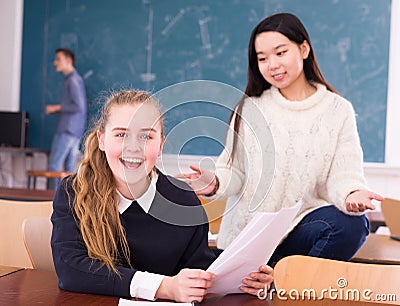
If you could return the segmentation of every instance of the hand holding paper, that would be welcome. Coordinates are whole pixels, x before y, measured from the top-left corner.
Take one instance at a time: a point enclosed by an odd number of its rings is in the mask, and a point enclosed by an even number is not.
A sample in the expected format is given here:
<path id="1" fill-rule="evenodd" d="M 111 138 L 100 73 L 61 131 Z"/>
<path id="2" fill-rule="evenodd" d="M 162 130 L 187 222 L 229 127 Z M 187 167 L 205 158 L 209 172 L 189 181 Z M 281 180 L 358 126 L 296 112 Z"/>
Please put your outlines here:
<path id="1" fill-rule="evenodd" d="M 211 287 L 215 276 L 213 273 L 209 272 L 199 269 L 183 269 L 176 275 L 171 277 L 165 276 L 159 287 L 156 294 L 156 297 L 161 298 L 172 300 L 179 302 L 198 301 L 202 301 L 204 296 L 207 292 L 207 289 Z"/>
<path id="2" fill-rule="evenodd" d="M 302 201 L 298 201 L 292 208 L 285 208 L 275 213 L 261 213 L 255 216 L 239 235 L 210 266 L 207 271 L 213 272 L 216 276 L 213 286 L 207 290 L 210 293 L 218 293 L 222 294 L 237 293 L 244 293 L 240 290 L 243 278 L 249 278 L 249 273 L 258 271 L 260 266 L 267 262 L 271 256 L 289 227 L 292 221 L 299 211 L 302 205 Z"/>
<path id="3" fill-rule="evenodd" d="M 259 267 L 259 271 L 250 273 L 250 274 L 249 278 L 244 279 L 243 282 L 242 286 L 240 288 L 242 292 L 250 294 L 255 295 L 257 295 L 260 291 L 261 288 L 264 292 L 264 290 L 268 290 L 270 287 L 273 281 L 273 270 L 270 266 L 266 265 L 262 265 Z"/>

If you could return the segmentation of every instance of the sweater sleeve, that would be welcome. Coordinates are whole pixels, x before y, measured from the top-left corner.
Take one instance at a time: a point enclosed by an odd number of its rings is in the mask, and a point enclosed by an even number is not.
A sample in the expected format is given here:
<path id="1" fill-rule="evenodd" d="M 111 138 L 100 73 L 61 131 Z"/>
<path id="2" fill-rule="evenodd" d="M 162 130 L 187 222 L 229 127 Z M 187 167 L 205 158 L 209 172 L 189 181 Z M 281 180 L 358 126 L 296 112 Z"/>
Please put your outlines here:
<path id="1" fill-rule="evenodd" d="M 348 194 L 352 191 L 360 189 L 366 189 L 366 183 L 363 171 L 363 154 L 357 129 L 354 110 L 351 104 L 347 100 L 344 104 L 343 116 L 344 116 L 343 124 L 339 132 L 337 145 L 336 148 L 328 175 L 327 182 L 327 190 L 330 202 L 334 203 L 340 210 L 348 214 L 358 214 L 356 213 L 350 213 L 346 210 L 345 199 Z"/>
<path id="2" fill-rule="evenodd" d="M 241 122 L 240 130 L 238 136 L 239 140 L 237 145 L 235 157 L 230 164 L 229 161 L 233 148 L 233 141 L 235 133 L 234 130 L 234 119 L 233 117 L 231 123 L 227 130 L 227 134 L 224 148 L 217 160 L 216 167 L 216 176 L 218 177 L 220 185 L 215 197 L 227 197 L 239 193 L 242 189 L 244 185 L 246 176 L 243 154 L 243 143 L 244 135 L 243 122 Z"/>
<path id="3" fill-rule="evenodd" d="M 59 287 L 66 290 L 85 293 L 99 294 L 126 297 L 130 297 L 130 284 L 133 276 L 137 270 L 121 266 L 117 266 L 117 270 L 120 272 L 120 276 L 110 270 L 98 260 L 89 258 L 87 250 L 72 210 L 69 204 L 69 200 L 65 185 L 66 180 L 63 181 L 56 193 L 53 203 L 53 212 L 51 218 L 53 225 L 51 244 L 54 263 L 59 281 Z"/>

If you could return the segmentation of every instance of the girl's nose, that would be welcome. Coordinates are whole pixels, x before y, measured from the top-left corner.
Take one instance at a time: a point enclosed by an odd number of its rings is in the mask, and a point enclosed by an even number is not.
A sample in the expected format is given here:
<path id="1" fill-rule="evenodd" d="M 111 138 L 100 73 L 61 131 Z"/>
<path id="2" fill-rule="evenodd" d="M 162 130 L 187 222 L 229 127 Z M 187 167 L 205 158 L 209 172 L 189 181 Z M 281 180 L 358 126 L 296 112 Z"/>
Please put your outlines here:
<path id="1" fill-rule="evenodd" d="M 269 70 L 274 70 L 279 67 L 279 62 L 276 57 L 272 56 L 271 55 L 268 59 Z"/>
<path id="2" fill-rule="evenodd" d="M 142 146 L 140 142 L 134 139 L 127 137 L 124 142 L 124 152 L 137 152 L 142 150 Z"/>

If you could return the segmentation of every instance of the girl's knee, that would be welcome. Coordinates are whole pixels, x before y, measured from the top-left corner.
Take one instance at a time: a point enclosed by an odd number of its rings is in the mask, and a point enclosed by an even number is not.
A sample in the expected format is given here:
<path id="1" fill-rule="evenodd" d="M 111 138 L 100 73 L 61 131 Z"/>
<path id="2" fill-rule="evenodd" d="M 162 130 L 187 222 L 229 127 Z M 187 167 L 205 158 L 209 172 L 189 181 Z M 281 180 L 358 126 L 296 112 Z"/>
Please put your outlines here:
<path id="1" fill-rule="evenodd" d="M 345 215 L 345 216 L 342 220 L 341 225 L 339 229 L 340 234 L 349 240 L 353 238 L 357 241 L 357 237 L 364 238 L 369 234 L 369 223 L 366 217 L 364 216 L 355 216 Z"/>
<path id="2" fill-rule="evenodd" d="M 313 250 L 320 253 L 316 257 L 324 257 L 339 260 L 350 260 L 352 257 L 363 244 L 369 232 L 369 224 L 367 219 L 363 216 L 351 216 L 340 212 L 336 217 L 334 221 L 330 222 L 331 228 L 330 232 L 324 235 L 330 234 L 328 238 L 318 243 L 318 247 Z"/>
<path id="3" fill-rule="evenodd" d="M 369 223 L 365 216 L 347 216 L 343 223 L 336 236 L 336 243 L 338 248 L 343 250 L 347 261 L 353 256 L 366 240 L 366 237 L 369 233 Z"/>

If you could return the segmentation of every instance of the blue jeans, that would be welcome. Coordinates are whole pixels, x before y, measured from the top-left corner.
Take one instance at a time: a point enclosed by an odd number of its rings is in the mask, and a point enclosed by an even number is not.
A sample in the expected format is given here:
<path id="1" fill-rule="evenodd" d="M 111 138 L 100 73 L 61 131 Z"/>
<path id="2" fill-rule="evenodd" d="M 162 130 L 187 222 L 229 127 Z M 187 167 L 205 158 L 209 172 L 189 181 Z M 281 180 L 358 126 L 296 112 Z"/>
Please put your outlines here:
<path id="1" fill-rule="evenodd" d="M 70 134 L 66 133 L 56 133 L 54 136 L 51 148 L 48 167 L 52 171 L 63 171 L 75 172 L 79 153 L 79 148 L 80 138 Z M 49 187 L 53 189 L 57 188 L 58 180 L 54 179 L 50 181 Z"/>
<path id="2" fill-rule="evenodd" d="M 268 264 L 272 266 L 281 258 L 291 255 L 304 255 L 345 261 L 349 261 L 352 257 L 365 241 L 366 237 L 369 233 L 369 222 L 365 216 L 351 216 L 342 212 L 334 206 L 326 206 L 315 210 L 304 217 L 301 221 L 276 249 L 271 258 Z"/>

